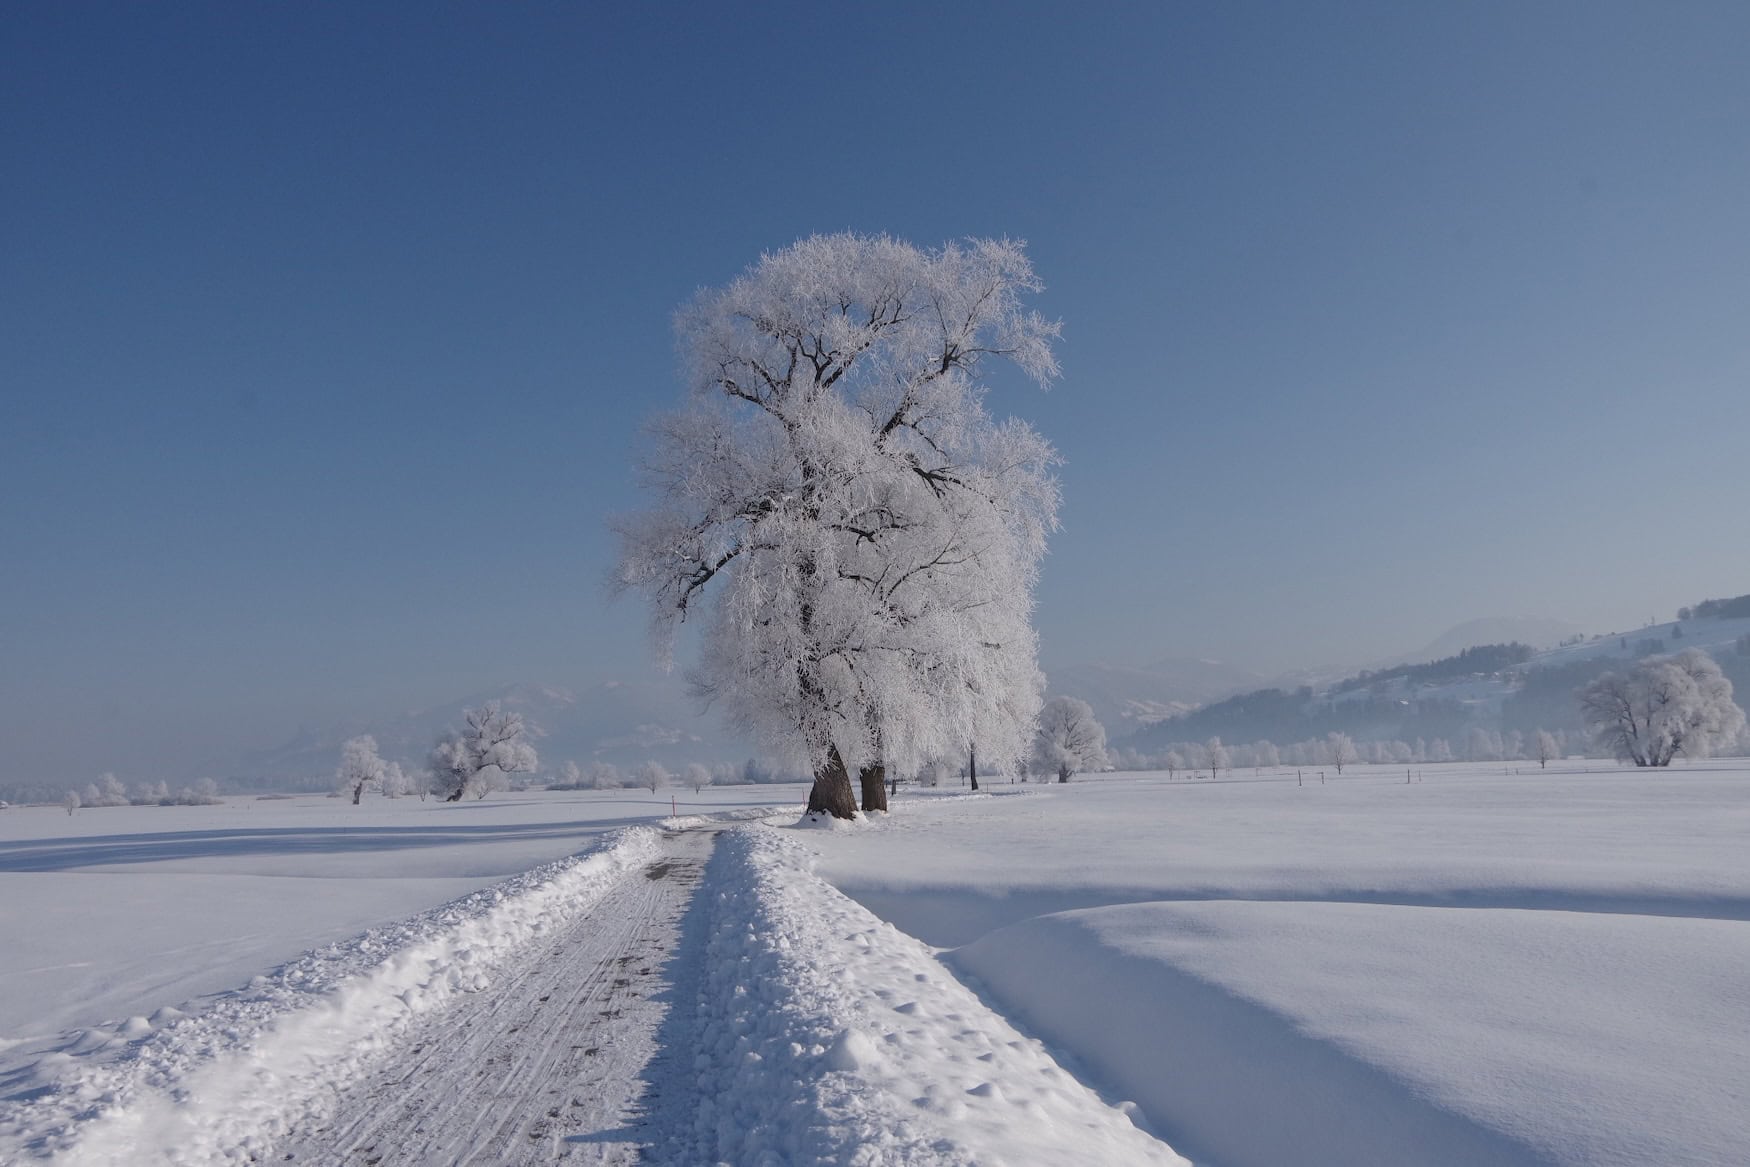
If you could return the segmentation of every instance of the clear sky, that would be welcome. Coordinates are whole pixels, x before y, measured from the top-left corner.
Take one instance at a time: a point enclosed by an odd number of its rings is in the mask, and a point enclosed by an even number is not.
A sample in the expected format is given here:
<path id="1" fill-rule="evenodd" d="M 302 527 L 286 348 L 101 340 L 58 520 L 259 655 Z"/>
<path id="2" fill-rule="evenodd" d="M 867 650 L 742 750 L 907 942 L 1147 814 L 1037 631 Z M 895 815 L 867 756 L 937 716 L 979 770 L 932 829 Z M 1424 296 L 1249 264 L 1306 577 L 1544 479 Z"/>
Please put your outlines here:
<path id="1" fill-rule="evenodd" d="M 669 316 L 696 287 L 725 282 L 760 253 L 816 231 L 888 232 L 925 245 L 968 234 L 1022 237 L 1048 287 L 1038 307 L 1065 322 L 1058 389 L 997 385 L 995 408 L 1030 418 L 1063 452 L 1064 527 L 1045 566 L 1038 615 L 1047 665 L 1202 654 L 1268 670 L 1404 652 L 1473 616 L 1539 614 L 1611 632 L 1750 585 L 1750 9 L 1727 3 L 719 5 L 12 4 L 0 20 L 0 722 L 5 777 L 139 770 L 138 757 L 201 765 L 233 745 L 272 745 L 301 723 L 433 703 L 511 680 L 572 684 L 649 673 L 641 610 L 605 600 L 606 516 L 636 506 L 630 454 L 641 419 L 678 399 Z"/>

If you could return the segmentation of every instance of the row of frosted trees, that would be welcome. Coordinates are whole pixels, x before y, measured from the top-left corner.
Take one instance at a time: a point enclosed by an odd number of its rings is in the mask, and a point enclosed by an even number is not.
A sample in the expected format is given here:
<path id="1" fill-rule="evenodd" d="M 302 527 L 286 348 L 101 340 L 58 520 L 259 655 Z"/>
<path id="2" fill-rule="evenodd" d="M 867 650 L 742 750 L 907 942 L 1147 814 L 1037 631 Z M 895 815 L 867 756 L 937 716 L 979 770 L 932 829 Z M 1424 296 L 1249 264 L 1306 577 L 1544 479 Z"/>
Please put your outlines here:
<path id="1" fill-rule="evenodd" d="M 1533 761 L 1541 763 L 1587 749 L 1589 739 L 1560 731 L 1502 734 L 1478 727 L 1456 744 L 1442 737 L 1436 739 L 1357 741 L 1341 732 L 1280 746 L 1270 741 L 1228 744 L 1215 737 L 1204 742 L 1175 742 L 1158 751 L 1142 752 L 1128 746 L 1108 750 L 1113 766 L 1128 770 L 1200 771 L 1319 766 L 1337 768 L 1354 763 L 1402 765 L 1459 761 Z"/>

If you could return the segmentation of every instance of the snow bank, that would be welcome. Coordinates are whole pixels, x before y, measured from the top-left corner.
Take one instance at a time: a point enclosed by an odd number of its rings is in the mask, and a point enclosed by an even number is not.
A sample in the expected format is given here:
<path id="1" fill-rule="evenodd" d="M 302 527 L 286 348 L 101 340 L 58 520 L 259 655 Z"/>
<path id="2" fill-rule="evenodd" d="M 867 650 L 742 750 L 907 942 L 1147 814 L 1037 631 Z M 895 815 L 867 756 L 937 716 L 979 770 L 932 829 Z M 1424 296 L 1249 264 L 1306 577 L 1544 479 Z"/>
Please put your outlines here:
<path id="1" fill-rule="evenodd" d="M 1137 1099 L 1156 1126 L 1193 1155 L 1215 1157 L 1226 1167 L 1337 1167 L 1360 1163 L 1461 1167 L 1477 1164 L 1626 1167 L 1741 1163 L 1750 1130 L 1741 1090 L 1750 1077 L 1750 1000 L 1742 990 L 1750 956 L 1750 926 L 1734 921 L 1533 911 L 1336 904 L 1227 902 L 1146 904 L 1062 913 L 1002 928 L 952 957 L 1034 1032 L 1075 1050 L 1100 1078 Z"/>
<path id="2" fill-rule="evenodd" d="M 828 1162 L 877 1167 L 884 1165 L 1121 1163 L 1131 1165 L 1184 1163 L 1171 1149 L 1136 1128 L 1124 1111 L 1108 1106 L 1055 1063 L 1038 1042 L 1022 1036 L 942 969 L 927 947 L 882 922 L 811 873 L 812 854 L 795 838 L 768 827 L 747 827 L 721 838 L 697 906 L 710 941 L 700 969 L 697 1014 L 676 1020 L 695 1055 L 680 1103 L 690 1122 L 667 1131 L 652 1157 L 658 1162 L 757 1165 Z"/>
<path id="3" fill-rule="evenodd" d="M 598 901 L 612 883 L 656 855 L 658 833 L 645 826 L 620 831 L 597 852 L 549 864 L 410 920 L 310 953 L 192 1016 L 172 1010 L 75 1035 L 66 1045 L 12 1072 L 0 1085 L 0 1161 L 32 1157 L 83 1167 L 243 1162 L 285 1130 L 324 1105 L 334 1085 L 362 1071 L 415 1017 L 485 984 L 502 964 L 524 952 L 527 945 Z"/>

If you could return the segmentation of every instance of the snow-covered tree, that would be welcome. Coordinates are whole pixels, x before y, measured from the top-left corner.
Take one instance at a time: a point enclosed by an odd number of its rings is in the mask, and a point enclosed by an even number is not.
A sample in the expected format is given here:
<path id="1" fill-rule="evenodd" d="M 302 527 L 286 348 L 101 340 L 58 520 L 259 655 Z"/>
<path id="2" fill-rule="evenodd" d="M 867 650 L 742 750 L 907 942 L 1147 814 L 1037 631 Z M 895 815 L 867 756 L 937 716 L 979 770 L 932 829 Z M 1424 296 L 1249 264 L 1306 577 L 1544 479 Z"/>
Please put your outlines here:
<path id="1" fill-rule="evenodd" d="M 1209 738 L 1203 748 L 1203 756 L 1206 764 L 1211 770 L 1211 779 L 1217 778 L 1221 769 L 1231 769 L 1231 759 L 1229 753 L 1218 736 Z"/>
<path id="2" fill-rule="evenodd" d="M 1105 730 L 1096 719 L 1089 703 L 1073 697 L 1059 696 L 1047 701 L 1039 712 L 1033 751 L 1034 766 L 1044 773 L 1056 773 L 1060 782 L 1067 782 L 1072 775 L 1083 770 L 1100 768 L 1105 765 Z"/>
<path id="3" fill-rule="evenodd" d="M 1176 750 L 1169 749 L 1164 756 L 1163 765 L 1169 775 L 1169 779 L 1173 778 L 1177 771 L 1184 769 L 1186 765 L 1184 757 Z"/>
<path id="4" fill-rule="evenodd" d="M 1338 732 L 1332 732 L 1327 735 L 1326 743 L 1329 761 L 1336 769 L 1338 774 L 1342 773 L 1344 765 L 1358 760 L 1355 744 L 1348 735 Z"/>
<path id="5" fill-rule="evenodd" d="M 1714 660 L 1701 650 L 1690 649 L 1671 657 L 1644 659 L 1624 673 L 1609 672 L 1577 691 L 1583 718 L 1593 730 L 1598 745 L 1622 761 L 1631 761 L 1638 766 L 1667 767 L 1676 755 L 1706 756 L 1717 742 L 1733 741 L 1745 725 L 1745 715 L 1733 700 L 1733 686 Z"/>
<path id="6" fill-rule="evenodd" d="M 1543 729 L 1537 729 L 1535 736 L 1535 743 L 1536 757 L 1540 764 L 1540 768 L 1546 768 L 1548 760 L 1561 756 L 1558 744 L 1554 736 Z"/>
<path id="7" fill-rule="evenodd" d="M 636 767 L 633 773 L 635 782 L 638 786 L 648 789 L 654 794 L 669 784 L 671 776 L 665 767 L 653 760 L 649 760 Z"/>
<path id="8" fill-rule="evenodd" d="M 1467 759 L 1474 762 L 1501 760 L 1504 751 L 1498 735 L 1481 726 L 1473 726 L 1468 730 L 1465 747 Z"/>
<path id="9" fill-rule="evenodd" d="M 609 762 L 593 761 L 587 769 L 589 787 L 596 790 L 615 789 L 622 787 L 625 783 L 624 777 L 618 767 Z"/>
<path id="10" fill-rule="evenodd" d="M 567 789 L 581 789 L 584 783 L 582 770 L 574 760 L 568 760 L 561 765 L 556 776 L 558 786 Z"/>
<path id="11" fill-rule="evenodd" d="M 69 790 L 61 803 L 71 817 L 83 804 L 83 799 L 77 791 Z"/>
<path id="12" fill-rule="evenodd" d="M 842 234 L 811 238 L 768 256 L 724 289 L 702 292 L 677 320 L 693 394 L 688 408 L 656 423 L 646 477 L 661 501 L 656 509 L 620 524 L 619 583 L 649 597 L 660 654 L 669 656 L 677 626 L 715 592 L 693 685 L 781 758 L 814 774 L 809 808 L 848 818 L 857 811 L 849 776 L 860 775 L 865 809 L 885 808 L 885 767 L 913 771 L 932 758 L 960 755 L 971 741 L 1000 769 L 1024 753 L 1042 685 L 1030 620 L 1031 590 L 1058 504 L 1051 447 L 1022 422 L 996 423 L 983 408 L 982 369 L 992 357 L 1004 358 L 1043 385 L 1058 372 L 1050 347 L 1059 329 L 1021 305 L 1039 285 L 1018 243 L 978 240 L 926 252 L 892 239 Z"/>
<path id="13" fill-rule="evenodd" d="M 1259 767 L 1273 768 L 1281 765 L 1281 757 L 1277 745 L 1266 739 L 1253 744 L 1253 765 Z"/>
<path id="14" fill-rule="evenodd" d="M 472 792 L 478 799 L 491 790 L 506 785 L 510 774 L 534 772 L 539 765 L 536 750 L 522 738 L 526 728 L 520 714 L 502 710 L 496 701 L 482 707 L 464 711 L 464 729 L 445 734 L 436 744 L 429 758 L 430 769 L 440 783 L 451 791 L 444 800 L 454 802 Z"/>
<path id="15" fill-rule="evenodd" d="M 713 773 L 708 767 L 696 762 L 687 764 L 683 771 L 685 784 L 693 788 L 695 793 L 701 793 L 704 787 L 711 784 L 713 780 Z"/>
<path id="16" fill-rule="evenodd" d="M 386 771 L 386 764 L 379 755 L 376 740 L 370 735 L 361 735 L 349 739 L 343 744 L 336 776 L 338 787 L 344 792 L 350 792 L 353 804 L 358 805 L 367 786 L 375 785 L 380 788 Z"/>
<path id="17" fill-rule="evenodd" d="M 380 788 L 385 797 L 397 798 L 412 792 L 412 782 L 399 762 L 390 761 L 385 763 L 382 775 L 379 781 Z"/>
<path id="18" fill-rule="evenodd" d="M 124 785 L 113 773 L 107 771 L 100 775 L 96 782 L 87 785 L 81 795 L 82 806 L 95 807 L 124 806 L 129 805 L 130 800 Z"/>

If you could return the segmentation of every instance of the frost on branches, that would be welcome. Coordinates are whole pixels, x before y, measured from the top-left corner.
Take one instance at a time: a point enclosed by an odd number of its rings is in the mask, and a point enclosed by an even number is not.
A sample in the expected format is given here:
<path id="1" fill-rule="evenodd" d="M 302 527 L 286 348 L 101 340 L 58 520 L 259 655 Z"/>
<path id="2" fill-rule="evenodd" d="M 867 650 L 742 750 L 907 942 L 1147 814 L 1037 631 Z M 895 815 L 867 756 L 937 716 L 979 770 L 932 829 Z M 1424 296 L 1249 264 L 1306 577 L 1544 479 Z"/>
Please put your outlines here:
<path id="1" fill-rule="evenodd" d="M 1033 765 L 1042 773 L 1056 773 L 1059 782 L 1067 782 L 1076 772 L 1104 767 L 1107 763 L 1105 732 L 1088 703 L 1074 697 L 1058 696 L 1045 703 L 1038 716 L 1033 747 Z M 1215 751 L 1221 751 L 1219 739 L 1212 739 L 1211 767 L 1219 761 Z"/>
<path id="2" fill-rule="evenodd" d="M 1745 726 L 1745 713 L 1734 703 L 1732 683 L 1708 654 L 1694 648 L 1674 656 L 1644 660 L 1625 673 L 1609 672 L 1577 691 L 1582 713 L 1601 747 L 1611 751 L 1616 758 L 1640 766 L 1667 767 L 1676 755 L 1706 756 L 1716 744 L 1732 740 Z"/>
<path id="3" fill-rule="evenodd" d="M 483 707 L 464 711 L 464 730 L 449 733 L 440 738 L 430 756 L 429 765 L 437 783 L 450 789 L 444 801 L 456 802 L 471 793 L 481 799 L 489 791 L 507 785 L 509 774 L 534 772 L 538 765 L 536 750 L 522 738 L 526 727 L 520 714 L 502 711 L 497 702 L 490 702 Z"/>
<path id="4" fill-rule="evenodd" d="M 685 407 L 654 422 L 644 473 L 657 505 L 618 524 L 622 550 L 616 581 L 649 599 L 659 654 L 668 661 L 680 623 L 701 612 L 705 623 L 693 688 L 774 753 L 816 775 L 809 808 L 848 818 L 857 812 L 849 775 L 861 776 L 865 810 L 885 808 L 885 768 L 913 771 L 934 757 L 962 755 L 972 743 L 999 766 L 1022 758 L 1042 689 L 1031 617 L 1032 590 L 1058 502 L 1051 446 L 1023 422 L 994 420 L 985 409 L 982 372 L 998 357 L 1044 387 L 1058 372 L 1050 347 L 1060 330 L 1021 303 L 1040 287 L 1019 243 L 978 239 L 928 252 L 889 238 L 841 234 L 810 238 L 766 257 L 725 288 L 702 291 L 676 318 L 690 396 Z"/>
<path id="5" fill-rule="evenodd" d="M 337 785 L 342 792 L 350 791 L 353 804 L 358 805 L 366 788 L 372 785 L 382 786 L 387 769 L 386 763 L 379 755 L 376 740 L 368 734 L 350 738 L 343 744 L 341 758 L 336 774 Z"/>

